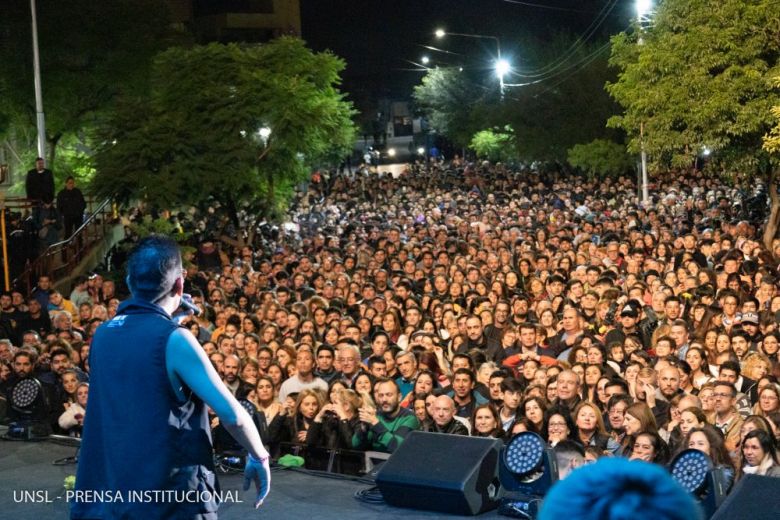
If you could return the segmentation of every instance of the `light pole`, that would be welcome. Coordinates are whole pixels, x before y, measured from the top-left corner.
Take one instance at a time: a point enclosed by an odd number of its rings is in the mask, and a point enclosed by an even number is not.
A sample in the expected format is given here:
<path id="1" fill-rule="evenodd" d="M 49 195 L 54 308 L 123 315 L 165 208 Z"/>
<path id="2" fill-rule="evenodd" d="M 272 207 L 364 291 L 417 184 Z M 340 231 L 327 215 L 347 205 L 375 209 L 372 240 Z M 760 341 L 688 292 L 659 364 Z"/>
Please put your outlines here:
<path id="1" fill-rule="evenodd" d="M 495 64 L 496 73 L 499 79 L 500 89 L 500 93 L 502 100 L 504 95 L 504 76 L 509 73 L 511 67 L 508 61 L 504 59 L 498 59 Z"/>
<path id="2" fill-rule="evenodd" d="M 498 37 L 489 35 L 474 34 L 450 32 L 440 28 L 434 32 L 436 37 L 440 39 L 446 36 L 454 36 L 481 39 L 488 39 L 492 40 L 496 43 L 497 51 L 497 56 L 494 66 L 499 79 L 500 93 L 503 99 L 504 89 L 504 75 L 509 72 L 510 67 L 508 61 L 502 59 L 500 41 Z"/>
<path id="3" fill-rule="evenodd" d="M 647 158 L 644 141 L 644 123 L 640 123 L 641 166 L 642 178 L 642 203 L 647 207 L 649 204 L 649 197 L 647 163 Z M 643 42 L 641 35 L 642 25 L 643 21 L 646 21 L 652 9 L 652 0 L 637 0 L 636 4 L 637 14 L 637 20 L 640 32 L 639 37 L 638 44 L 642 46 Z"/>
<path id="4" fill-rule="evenodd" d="M 40 71 L 37 24 L 36 0 L 30 0 L 32 31 L 33 55 L 34 80 L 37 129 L 38 135 L 37 144 L 39 157 L 45 158 L 46 150 L 46 142 L 45 121 L 43 109 L 41 80 Z"/>

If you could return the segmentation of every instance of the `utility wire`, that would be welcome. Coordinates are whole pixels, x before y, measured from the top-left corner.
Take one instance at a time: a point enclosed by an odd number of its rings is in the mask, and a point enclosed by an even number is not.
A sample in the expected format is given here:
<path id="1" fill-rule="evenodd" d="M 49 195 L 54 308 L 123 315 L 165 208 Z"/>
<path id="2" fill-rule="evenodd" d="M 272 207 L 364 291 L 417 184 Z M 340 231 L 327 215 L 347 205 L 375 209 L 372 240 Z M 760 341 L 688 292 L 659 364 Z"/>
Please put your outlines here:
<path id="1" fill-rule="evenodd" d="M 536 98 L 554 89 L 558 86 L 567 81 L 578 72 L 588 65 L 597 58 L 602 53 L 598 52 L 589 60 L 585 62 L 579 67 L 570 74 L 555 83 L 544 90 L 534 95 L 533 97 Z"/>
<path id="2" fill-rule="evenodd" d="M 541 83 L 548 80 L 561 75 L 568 71 L 573 69 L 582 64 L 586 65 L 595 60 L 598 55 L 611 46 L 609 41 L 578 61 L 568 65 L 566 68 L 561 69 L 542 78 L 523 83 L 517 83 L 513 84 L 505 83 L 505 86 L 510 87 L 519 87 L 528 86 Z M 577 70 L 581 69 L 583 67 L 579 67 Z"/>
<path id="3" fill-rule="evenodd" d="M 594 13 L 595 11 L 561 7 L 534 3 L 517 0 L 502 0 L 503 2 L 513 4 L 542 9 L 561 11 L 569 12 L 590 13 Z"/>
<path id="4" fill-rule="evenodd" d="M 604 5 L 598 15 L 591 23 L 582 35 L 579 36 L 575 41 L 560 57 L 541 67 L 523 72 L 513 71 L 513 74 L 525 78 L 538 78 L 546 75 L 559 68 L 572 58 L 575 54 L 593 35 L 599 27 L 603 24 L 607 17 L 617 4 L 618 0 L 611 0 Z"/>

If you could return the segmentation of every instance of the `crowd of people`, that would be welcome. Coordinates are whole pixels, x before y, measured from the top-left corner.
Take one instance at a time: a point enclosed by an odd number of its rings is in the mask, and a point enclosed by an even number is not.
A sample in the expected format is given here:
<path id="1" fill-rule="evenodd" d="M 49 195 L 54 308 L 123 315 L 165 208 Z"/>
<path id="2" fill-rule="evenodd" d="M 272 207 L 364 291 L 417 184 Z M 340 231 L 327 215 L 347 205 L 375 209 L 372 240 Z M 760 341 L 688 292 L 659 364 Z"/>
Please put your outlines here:
<path id="1" fill-rule="evenodd" d="M 622 457 L 666 465 L 682 449 L 700 449 L 735 482 L 746 473 L 779 476 L 780 394 L 779 383 L 780 239 L 767 251 L 759 236 L 761 223 L 735 203 L 739 191 L 700 171 L 675 171 L 657 176 L 651 205 L 639 204 L 635 181 L 625 177 L 597 180 L 558 170 L 542 172 L 488 164 L 463 164 L 456 160 L 412 167 L 399 176 L 358 173 L 322 178 L 297 194 L 286 224 L 249 229 L 218 204 L 169 217 L 192 238 L 193 253 L 186 255 L 186 289 L 202 312 L 185 320 L 232 394 L 252 404 L 263 442 L 277 458 L 294 447 L 393 452 L 413 430 L 505 439 L 525 430 L 537 433 L 557 451 L 562 473 L 602 457 Z M 88 392 L 89 343 L 95 328 L 115 314 L 123 288 L 96 275 L 77 279 L 67 299 L 43 276 L 31 296 L 15 292 L 0 296 L 4 340 L 0 340 L 0 384 L 7 393 L 19 379 L 35 375 L 47 389 L 50 429 L 78 436 Z M 216 450 L 230 449 L 233 443 L 215 417 L 212 424 Z"/>

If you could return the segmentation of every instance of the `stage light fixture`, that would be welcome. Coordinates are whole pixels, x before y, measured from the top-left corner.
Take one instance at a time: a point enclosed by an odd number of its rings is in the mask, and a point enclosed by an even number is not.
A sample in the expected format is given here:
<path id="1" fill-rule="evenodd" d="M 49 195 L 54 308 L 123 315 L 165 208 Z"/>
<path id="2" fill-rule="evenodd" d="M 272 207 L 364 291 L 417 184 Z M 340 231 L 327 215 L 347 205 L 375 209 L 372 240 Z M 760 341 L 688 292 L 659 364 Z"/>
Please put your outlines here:
<path id="1" fill-rule="evenodd" d="M 499 507 L 499 514 L 520 518 L 532 519 L 536 517 L 540 508 L 544 496 L 558 479 L 558 468 L 554 452 L 539 435 L 531 432 L 523 432 L 512 438 L 503 451 L 499 467 L 499 480 L 505 492 Z"/>
<path id="2" fill-rule="evenodd" d="M 710 518 L 725 499 L 728 488 L 728 478 L 724 469 L 715 467 L 706 453 L 696 449 L 687 449 L 676 456 L 669 467 L 673 479 L 700 503 L 705 513 L 705 518 Z"/>
<path id="3" fill-rule="evenodd" d="M 4 437 L 13 440 L 38 440 L 46 437 L 52 432 L 48 423 L 47 404 L 47 399 L 40 381 L 31 377 L 27 377 L 16 382 L 11 389 L 8 415 L 11 420 L 8 430 Z"/>

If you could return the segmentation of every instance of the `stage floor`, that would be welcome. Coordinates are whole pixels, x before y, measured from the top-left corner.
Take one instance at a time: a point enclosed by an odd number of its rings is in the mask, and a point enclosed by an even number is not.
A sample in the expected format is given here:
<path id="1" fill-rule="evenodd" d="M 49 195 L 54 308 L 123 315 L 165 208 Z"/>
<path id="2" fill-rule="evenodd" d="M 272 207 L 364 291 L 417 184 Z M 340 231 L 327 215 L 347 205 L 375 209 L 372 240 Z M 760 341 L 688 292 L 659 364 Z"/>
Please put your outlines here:
<path id="1" fill-rule="evenodd" d="M 218 475 L 222 489 L 243 502 L 225 503 L 220 507 L 219 516 L 222 520 L 247 520 L 247 515 L 258 514 L 267 518 L 304 518 L 322 520 L 336 520 L 385 518 L 395 516 L 412 519 L 467 518 L 438 513 L 395 508 L 383 504 L 365 503 L 354 498 L 354 492 L 371 486 L 360 482 L 315 476 L 296 471 L 280 469 L 272 473 L 272 493 L 257 514 L 252 508 L 252 493 L 242 491 L 242 475 Z M 75 448 L 47 441 L 35 443 L 0 441 L 0 517 L 18 520 L 63 519 L 68 517 L 68 506 L 65 500 L 63 481 L 69 475 L 75 475 L 76 465 L 57 466 L 51 463 L 55 460 L 74 455 Z M 477 518 L 498 518 L 497 512 L 491 511 Z"/>

